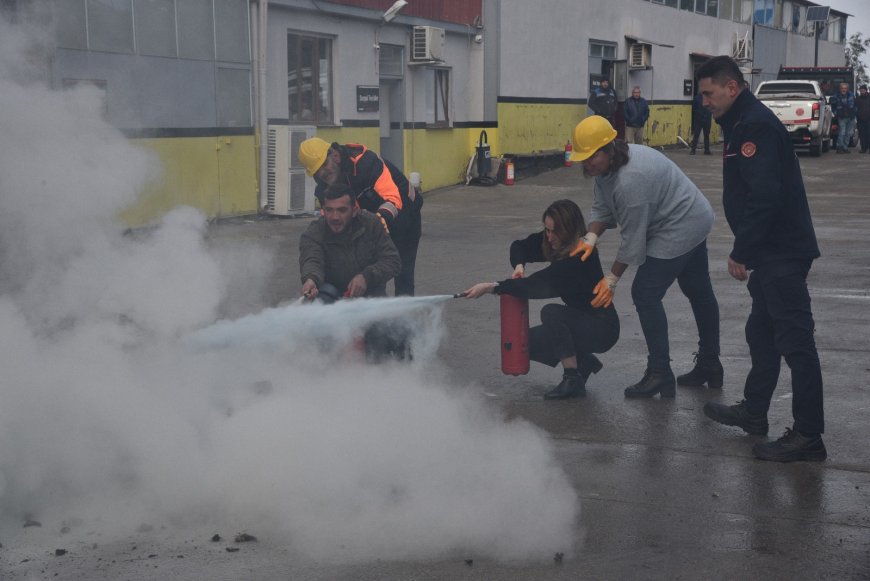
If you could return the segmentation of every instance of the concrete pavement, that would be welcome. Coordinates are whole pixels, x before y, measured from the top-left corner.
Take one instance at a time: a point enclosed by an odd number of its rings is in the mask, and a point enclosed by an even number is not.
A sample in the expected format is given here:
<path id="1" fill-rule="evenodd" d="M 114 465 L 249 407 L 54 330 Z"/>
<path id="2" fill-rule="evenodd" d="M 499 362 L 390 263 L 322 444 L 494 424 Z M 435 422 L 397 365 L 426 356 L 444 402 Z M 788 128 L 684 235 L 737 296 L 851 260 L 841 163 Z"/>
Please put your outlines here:
<path id="1" fill-rule="evenodd" d="M 520 417 L 544 429 L 555 440 L 558 460 L 569 476 L 581 502 L 574 557 L 563 562 L 505 563 L 477 559 L 469 565 L 460 557 L 433 562 L 380 562 L 351 565 L 313 563 L 288 555 L 286 549 L 265 539 L 237 554 L 196 552 L 187 537 L 169 537 L 150 551 L 160 555 L 150 560 L 123 559 L 123 543 L 102 546 L 91 559 L 72 562 L 46 555 L 15 564 L 4 556 L 2 564 L 10 578 L 139 579 L 503 579 L 870 579 L 870 403 L 868 341 L 870 323 L 870 197 L 867 193 L 870 155 L 800 157 L 822 253 L 809 277 L 825 383 L 828 462 L 785 465 L 754 460 L 750 447 L 761 439 L 710 421 L 700 411 L 707 400 L 733 403 L 742 398 L 742 383 L 750 364 L 742 330 L 750 305 L 745 285 L 729 278 L 725 263 L 732 239 L 721 208 L 721 147 L 711 156 L 688 156 L 686 149 L 667 152 L 708 196 L 718 217 L 708 242 L 713 283 L 720 305 L 725 387 L 721 390 L 678 388 L 676 400 L 625 400 L 622 388 L 638 380 L 645 369 L 646 349 L 630 298 L 631 268 L 619 284 L 615 300 L 622 326 L 620 342 L 602 357 L 605 368 L 589 381 L 587 398 L 548 403 L 539 396 L 559 381 L 559 371 L 533 363 L 530 374 L 516 378 L 502 375 L 499 368 L 498 301 L 491 297 L 451 302 L 445 310 L 446 337 L 439 355 L 454 383 L 482 393 L 508 417 Z M 427 193 L 417 273 L 418 295 L 460 292 L 475 282 L 509 277 L 508 243 L 540 228 L 541 211 L 553 200 L 571 197 L 587 212 L 591 203 L 591 184 L 577 164 L 518 181 L 515 186 L 457 186 Z M 297 242 L 308 220 L 256 219 L 224 221 L 209 228 L 210 243 L 224 247 L 246 242 L 277 250 L 282 258 L 263 295 L 247 296 L 242 292 L 228 308 L 231 314 L 254 310 L 289 299 L 298 290 Z M 675 286 L 666 297 L 674 371 L 689 370 L 698 339 L 688 302 Z M 785 365 L 769 416 L 773 439 L 791 425 L 789 373 Z M 601 237 L 602 264 L 611 264 L 619 237 L 613 230 Z M 534 325 L 543 301 L 532 301 L 531 316 Z M 5 545 L 19 548 L 19 540 L 3 538 Z"/>

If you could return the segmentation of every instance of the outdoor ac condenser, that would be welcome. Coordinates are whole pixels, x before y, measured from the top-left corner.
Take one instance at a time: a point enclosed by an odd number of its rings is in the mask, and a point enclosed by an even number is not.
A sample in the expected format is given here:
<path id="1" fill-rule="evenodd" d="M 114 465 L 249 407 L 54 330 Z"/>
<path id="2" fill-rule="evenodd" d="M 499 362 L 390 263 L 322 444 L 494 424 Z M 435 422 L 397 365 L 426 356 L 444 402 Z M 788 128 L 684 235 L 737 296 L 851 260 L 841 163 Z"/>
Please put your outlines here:
<path id="1" fill-rule="evenodd" d="M 443 61 L 443 50 L 445 38 L 445 29 L 429 26 L 414 26 L 412 40 L 412 60 L 417 61 Z"/>
<path id="2" fill-rule="evenodd" d="M 315 128 L 306 126 L 269 125 L 267 131 L 267 180 L 265 194 L 264 208 L 267 213 L 277 215 L 293 215 L 305 213 L 312 213 L 315 209 L 314 180 L 306 174 L 305 169 L 298 159 L 298 149 L 301 142 L 315 134 Z"/>
<path id="3" fill-rule="evenodd" d="M 650 67 L 650 45 L 643 43 L 634 43 L 630 45 L 629 58 L 629 68 L 636 69 L 642 69 Z"/>

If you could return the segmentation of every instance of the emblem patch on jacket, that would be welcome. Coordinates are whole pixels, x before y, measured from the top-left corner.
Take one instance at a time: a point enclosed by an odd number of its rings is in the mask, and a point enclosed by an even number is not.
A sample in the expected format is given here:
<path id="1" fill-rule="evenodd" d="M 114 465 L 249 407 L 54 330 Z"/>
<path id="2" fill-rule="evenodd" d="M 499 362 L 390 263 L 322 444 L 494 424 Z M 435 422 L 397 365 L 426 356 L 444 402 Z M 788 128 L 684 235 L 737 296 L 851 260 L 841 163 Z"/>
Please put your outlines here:
<path id="1" fill-rule="evenodd" d="M 741 147 L 741 153 L 744 157 L 749 158 L 755 155 L 757 148 L 755 144 L 751 142 L 745 142 Z"/>

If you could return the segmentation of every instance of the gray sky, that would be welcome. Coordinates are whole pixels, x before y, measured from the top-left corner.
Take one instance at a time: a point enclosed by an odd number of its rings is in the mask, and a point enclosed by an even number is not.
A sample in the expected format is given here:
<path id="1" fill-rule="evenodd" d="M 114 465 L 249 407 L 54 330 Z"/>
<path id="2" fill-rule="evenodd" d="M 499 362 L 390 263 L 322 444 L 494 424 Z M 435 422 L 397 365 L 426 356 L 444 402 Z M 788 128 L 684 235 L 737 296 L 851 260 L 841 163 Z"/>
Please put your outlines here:
<path id="1" fill-rule="evenodd" d="M 870 3 L 866 0 L 830 0 L 828 4 L 833 9 L 854 15 L 847 20 L 847 33 L 850 36 L 856 32 L 861 32 L 865 38 L 870 37 Z M 817 4 L 825 5 L 825 2 L 817 0 Z"/>

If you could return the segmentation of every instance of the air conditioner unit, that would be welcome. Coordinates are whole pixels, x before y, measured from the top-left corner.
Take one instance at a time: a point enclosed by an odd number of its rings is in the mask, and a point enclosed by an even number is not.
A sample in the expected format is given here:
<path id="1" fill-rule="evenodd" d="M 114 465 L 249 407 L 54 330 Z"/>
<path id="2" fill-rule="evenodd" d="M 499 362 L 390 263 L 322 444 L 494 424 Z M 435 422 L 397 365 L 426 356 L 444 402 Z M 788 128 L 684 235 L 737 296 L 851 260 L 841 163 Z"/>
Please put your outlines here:
<path id="1" fill-rule="evenodd" d="M 649 44 L 641 43 L 634 43 L 630 45 L 629 58 L 629 68 L 634 69 L 644 69 L 650 67 L 651 55 L 651 47 Z"/>
<path id="2" fill-rule="evenodd" d="M 442 61 L 445 36 L 445 29 L 429 26 L 414 26 L 412 38 L 412 60 L 417 61 Z"/>
<path id="3" fill-rule="evenodd" d="M 313 178 L 307 176 L 304 166 L 298 161 L 298 149 L 301 142 L 315 135 L 315 128 L 280 125 L 269 125 L 267 129 L 267 178 L 263 208 L 267 213 L 277 215 L 293 215 L 313 212 L 315 208 L 315 199 L 314 195 L 315 185 Z"/>
<path id="4" fill-rule="evenodd" d="M 736 60 L 741 61 L 751 61 L 753 57 L 752 54 L 752 40 L 750 37 L 750 32 L 747 31 L 742 37 L 735 31 L 732 41 L 732 57 Z"/>

